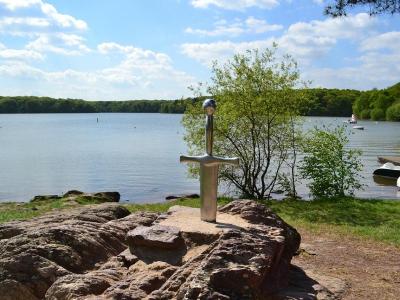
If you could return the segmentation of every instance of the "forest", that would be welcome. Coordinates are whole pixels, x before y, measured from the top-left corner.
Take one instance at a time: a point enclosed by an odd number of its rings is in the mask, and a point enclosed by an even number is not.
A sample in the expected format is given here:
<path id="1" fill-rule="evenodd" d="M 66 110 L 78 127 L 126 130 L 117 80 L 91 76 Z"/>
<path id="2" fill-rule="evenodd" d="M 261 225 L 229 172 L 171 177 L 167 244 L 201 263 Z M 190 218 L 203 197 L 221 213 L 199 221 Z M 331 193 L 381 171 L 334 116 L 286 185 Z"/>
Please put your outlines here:
<path id="1" fill-rule="evenodd" d="M 305 116 L 327 116 L 350 117 L 353 112 L 360 119 L 400 121 L 400 82 L 388 88 L 379 90 L 375 89 L 367 91 L 363 91 L 344 89 L 333 89 L 317 88 L 307 89 L 305 93 L 307 100 L 307 104 L 301 109 L 301 114 Z M 47 97 L 25 96 L 0 96 L 0 113 L 6 113 L 10 114 L 19 113 L 101 113 L 105 112 L 136 113 L 183 113 L 189 103 L 205 100 L 206 97 L 171 100 L 140 100 L 118 101 L 87 101 L 79 99 L 58 99 Z"/>

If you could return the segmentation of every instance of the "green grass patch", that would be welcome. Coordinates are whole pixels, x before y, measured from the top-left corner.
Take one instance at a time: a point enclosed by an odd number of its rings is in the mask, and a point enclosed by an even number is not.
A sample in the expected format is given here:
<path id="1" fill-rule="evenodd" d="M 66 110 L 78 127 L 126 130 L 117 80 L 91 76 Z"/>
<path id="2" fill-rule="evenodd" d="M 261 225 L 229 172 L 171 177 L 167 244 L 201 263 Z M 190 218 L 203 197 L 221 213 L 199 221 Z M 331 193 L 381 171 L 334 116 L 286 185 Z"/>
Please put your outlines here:
<path id="1" fill-rule="evenodd" d="M 39 216 L 51 211 L 56 210 L 73 208 L 81 205 L 96 204 L 104 202 L 95 197 L 91 198 L 92 197 L 76 197 L 73 202 L 66 198 L 42 200 L 33 202 L 10 202 L 0 203 L 0 223 L 16 220 L 23 220 L 28 219 Z"/>
<path id="2" fill-rule="evenodd" d="M 294 200 L 274 201 L 267 201 L 263 202 L 286 221 L 288 223 L 295 227 L 304 227 L 311 230 L 318 231 L 330 231 L 341 234 L 352 234 L 364 238 L 372 239 L 400 246 L 400 201 L 393 200 L 363 200 L 351 198 L 341 198 L 337 199 L 326 199 L 310 201 L 298 201 Z"/>

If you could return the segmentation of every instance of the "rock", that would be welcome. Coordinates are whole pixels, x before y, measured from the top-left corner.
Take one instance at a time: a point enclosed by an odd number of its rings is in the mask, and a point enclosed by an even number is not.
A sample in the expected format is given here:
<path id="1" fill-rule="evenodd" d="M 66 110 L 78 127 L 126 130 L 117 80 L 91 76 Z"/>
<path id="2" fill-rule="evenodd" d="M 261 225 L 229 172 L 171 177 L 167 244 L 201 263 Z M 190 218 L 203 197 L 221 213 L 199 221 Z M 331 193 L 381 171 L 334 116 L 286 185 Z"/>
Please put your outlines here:
<path id="1" fill-rule="evenodd" d="M 36 196 L 32 199 L 31 198 L 30 202 L 37 202 L 41 201 L 56 200 L 63 198 L 57 195 L 38 195 Z"/>
<path id="2" fill-rule="evenodd" d="M 165 197 L 166 200 L 173 200 L 189 198 L 190 199 L 194 198 L 198 198 L 201 197 L 197 194 L 193 193 L 194 194 L 186 194 L 174 195 L 170 195 Z"/>
<path id="3" fill-rule="evenodd" d="M 87 272 L 96 268 L 96 264 L 104 262 L 126 250 L 125 237 L 127 232 L 140 225 L 150 225 L 156 218 L 156 214 L 142 213 L 130 215 L 128 210 L 121 206 L 113 204 L 102 204 L 95 207 L 77 209 L 70 212 L 64 211 L 25 221 L 16 221 L 0 224 L 0 283 L 1 299 L 43 299 L 48 289 L 61 277 Z"/>
<path id="4" fill-rule="evenodd" d="M 76 190 L 71 190 L 67 192 L 63 195 L 64 198 L 72 196 L 78 196 L 84 194 L 84 192 Z"/>
<path id="5" fill-rule="evenodd" d="M 264 206 L 254 201 L 242 200 L 233 202 L 221 208 L 217 216 L 217 223 L 201 222 L 199 209 L 175 206 L 166 214 L 142 213 L 130 214 L 124 207 L 111 203 L 81 208 L 68 212 L 47 215 L 27 221 L 16 221 L 0 225 L 0 299 L 14 299 L 146 299 L 150 300 L 163 299 L 274 299 L 279 294 L 282 299 L 290 281 L 290 260 L 299 248 L 300 238 L 298 232 Z"/>
<path id="6" fill-rule="evenodd" d="M 184 245 L 184 241 L 180 234 L 179 228 L 171 226 L 155 225 L 154 226 L 148 227 L 140 226 L 131 231 L 127 235 L 127 242 L 130 248 L 133 249 L 136 247 L 141 246 L 153 248 L 166 249 L 176 249 L 180 248 Z"/>
<path id="7" fill-rule="evenodd" d="M 93 194 L 96 197 L 104 198 L 109 200 L 109 202 L 119 202 L 120 198 L 120 193 L 118 192 L 100 192 Z"/>
<path id="8" fill-rule="evenodd" d="M 118 192 L 104 192 L 90 193 L 86 193 L 76 190 L 71 190 L 69 191 L 63 195 L 64 198 L 68 198 L 73 199 L 77 197 L 84 199 L 90 200 L 94 199 L 99 201 L 100 202 L 119 202 L 120 198 L 120 193 Z"/>

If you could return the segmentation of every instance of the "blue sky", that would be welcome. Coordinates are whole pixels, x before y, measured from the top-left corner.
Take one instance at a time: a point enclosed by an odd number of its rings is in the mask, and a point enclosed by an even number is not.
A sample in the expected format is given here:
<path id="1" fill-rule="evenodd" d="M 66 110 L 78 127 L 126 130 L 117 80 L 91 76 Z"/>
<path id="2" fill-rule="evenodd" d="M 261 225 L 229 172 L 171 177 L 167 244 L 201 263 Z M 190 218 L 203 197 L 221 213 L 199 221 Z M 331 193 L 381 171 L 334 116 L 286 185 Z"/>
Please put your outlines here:
<path id="1" fill-rule="evenodd" d="M 312 81 L 312 87 L 367 89 L 387 87 L 400 81 L 400 16 L 383 15 L 372 17 L 360 10 L 353 10 L 347 18 L 332 19 L 323 15 L 324 0 L 316 0 L 92 0 L 0 0 L 0 95 L 31 95 L 96 100 L 157 99 L 174 99 L 192 95 L 187 87 L 198 82 L 208 82 L 211 75 L 210 67 L 213 60 L 224 62 L 234 54 L 243 52 L 247 49 L 262 49 L 270 47 L 275 41 L 278 45 L 280 54 L 289 53 L 298 61 L 303 79 Z"/>

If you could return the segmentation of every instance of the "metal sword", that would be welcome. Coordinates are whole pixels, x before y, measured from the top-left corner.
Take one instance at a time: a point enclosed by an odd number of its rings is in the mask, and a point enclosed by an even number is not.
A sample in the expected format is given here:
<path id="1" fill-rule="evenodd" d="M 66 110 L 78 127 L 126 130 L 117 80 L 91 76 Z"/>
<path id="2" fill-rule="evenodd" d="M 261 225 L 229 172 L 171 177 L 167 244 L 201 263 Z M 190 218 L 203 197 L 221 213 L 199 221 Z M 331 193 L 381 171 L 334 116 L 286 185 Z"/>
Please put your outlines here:
<path id="1" fill-rule="evenodd" d="M 201 220 L 209 222 L 216 222 L 217 202 L 218 174 L 219 165 L 224 164 L 239 165 L 239 158 L 224 158 L 212 155 L 213 147 L 213 115 L 216 109 L 216 102 L 212 99 L 206 99 L 203 103 L 203 108 L 206 114 L 205 137 L 206 154 L 201 156 L 190 156 L 180 155 L 180 162 L 185 162 L 190 163 L 195 162 L 200 164 L 200 182 Z"/>

